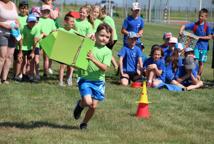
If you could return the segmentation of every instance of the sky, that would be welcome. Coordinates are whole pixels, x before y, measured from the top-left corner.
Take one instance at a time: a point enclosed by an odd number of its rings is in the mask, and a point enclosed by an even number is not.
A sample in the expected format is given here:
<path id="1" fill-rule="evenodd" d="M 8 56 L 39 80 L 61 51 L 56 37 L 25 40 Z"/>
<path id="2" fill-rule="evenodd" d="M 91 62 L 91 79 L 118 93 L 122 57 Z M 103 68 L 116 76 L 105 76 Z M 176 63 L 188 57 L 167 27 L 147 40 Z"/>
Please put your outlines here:
<path id="1" fill-rule="evenodd" d="M 166 6 L 167 2 L 168 1 L 168 7 L 172 8 L 173 9 L 179 9 L 177 8 L 184 9 L 188 8 L 191 9 L 199 9 L 200 5 L 200 0 L 155 0 L 150 0 L 152 4 L 157 4 L 157 3 L 163 6 Z M 67 3 L 85 4 L 86 3 L 93 4 L 98 3 L 102 0 L 56 0 L 57 3 L 60 3 L 64 1 Z M 119 7 L 124 6 L 125 8 L 126 1 L 128 6 L 131 6 L 131 3 L 137 0 L 113 0 Z M 214 8 L 214 4 L 213 6 L 211 3 L 212 0 L 201 0 L 202 1 L 202 5 L 201 6 L 209 9 Z M 142 7 L 147 7 L 148 5 L 149 0 L 138 0 Z M 36 1 L 40 1 L 38 0 L 33 0 Z"/>

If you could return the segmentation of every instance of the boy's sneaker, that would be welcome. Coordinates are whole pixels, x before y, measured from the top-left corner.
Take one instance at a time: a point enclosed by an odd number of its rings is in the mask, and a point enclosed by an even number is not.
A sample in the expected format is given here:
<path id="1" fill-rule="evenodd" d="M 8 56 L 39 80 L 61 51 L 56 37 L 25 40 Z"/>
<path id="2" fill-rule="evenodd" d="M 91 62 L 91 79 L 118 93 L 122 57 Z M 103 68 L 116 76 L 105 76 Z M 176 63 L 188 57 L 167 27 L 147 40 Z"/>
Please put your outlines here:
<path id="1" fill-rule="evenodd" d="M 53 74 L 53 70 L 50 68 L 48 68 L 48 73 L 52 75 Z"/>
<path id="2" fill-rule="evenodd" d="M 83 130 L 83 129 L 87 129 L 87 123 L 81 123 L 80 125 L 80 129 Z"/>
<path id="3" fill-rule="evenodd" d="M 67 84 L 68 86 L 72 86 L 72 78 L 68 78 L 67 80 Z"/>
<path id="4" fill-rule="evenodd" d="M 35 77 L 36 81 L 40 81 L 41 80 L 40 75 L 36 75 Z"/>
<path id="5" fill-rule="evenodd" d="M 81 113 L 84 108 L 81 107 L 79 103 L 80 103 L 80 99 L 77 103 L 73 112 L 73 115 L 76 120 L 80 118 Z"/>

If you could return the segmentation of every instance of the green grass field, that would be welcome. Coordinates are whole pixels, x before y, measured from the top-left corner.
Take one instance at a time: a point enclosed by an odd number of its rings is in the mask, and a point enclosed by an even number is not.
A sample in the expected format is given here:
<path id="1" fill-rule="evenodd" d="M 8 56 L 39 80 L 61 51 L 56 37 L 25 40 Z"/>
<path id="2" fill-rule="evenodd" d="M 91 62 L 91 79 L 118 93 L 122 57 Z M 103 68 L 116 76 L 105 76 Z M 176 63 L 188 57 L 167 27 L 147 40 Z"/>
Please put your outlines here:
<path id="1" fill-rule="evenodd" d="M 88 130 L 82 132 L 78 127 L 81 121 L 76 121 L 72 116 L 72 110 L 76 101 L 80 98 L 78 88 L 74 85 L 71 87 L 59 87 L 57 80 L 58 63 L 54 63 L 54 70 L 55 74 L 46 82 L 42 81 L 38 84 L 22 83 L 18 83 L 11 81 L 10 85 L 0 85 L 0 144 L 143 144 L 210 144 L 214 143 L 214 107 L 213 71 L 211 68 L 211 51 L 209 51 L 208 62 L 206 63 L 204 73 L 202 78 L 207 84 L 205 88 L 186 92 L 170 92 L 166 90 L 148 89 L 148 97 L 150 102 L 149 109 L 151 115 L 149 119 L 139 119 L 135 117 L 137 106 L 137 102 L 141 93 L 141 89 L 136 89 L 129 87 L 124 87 L 116 84 L 118 80 L 114 73 L 112 66 L 107 73 L 106 99 L 98 107 L 95 115 L 90 122 Z M 179 26 L 173 25 L 151 24 L 146 24 L 143 38 L 146 48 L 146 53 L 149 54 L 151 45 L 156 43 L 161 44 L 163 32 L 170 31 L 177 35 Z M 119 39 L 114 50 L 114 55 L 117 56 L 117 51 L 121 48 L 122 42 L 122 37 L 119 31 L 122 21 L 120 18 L 116 23 L 118 29 Z"/>

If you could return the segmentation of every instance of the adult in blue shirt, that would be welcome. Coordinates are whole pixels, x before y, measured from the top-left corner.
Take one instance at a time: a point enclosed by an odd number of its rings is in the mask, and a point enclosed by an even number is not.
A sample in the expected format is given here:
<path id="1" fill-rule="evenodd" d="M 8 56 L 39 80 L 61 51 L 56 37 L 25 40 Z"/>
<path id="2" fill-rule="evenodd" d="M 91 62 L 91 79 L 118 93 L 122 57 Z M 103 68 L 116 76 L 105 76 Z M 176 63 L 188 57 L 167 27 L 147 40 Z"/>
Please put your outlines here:
<path id="1" fill-rule="evenodd" d="M 139 71 L 143 68 L 142 57 L 142 51 L 136 46 L 137 34 L 134 32 L 130 32 L 130 34 L 128 37 L 128 46 L 124 46 L 119 52 L 118 54 L 119 58 L 120 72 L 120 80 L 122 85 L 127 86 L 131 81 L 133 82 L 140 81 L 141 79 L 141 71 Z M 138 63 L 139 65 L 139 70 L 138 67 Z"/>
<path id="2" fill-rule="evenodd" d="M 131 8 L 132 14 L 125 19 L 122 26 L 121 33 L 125 35 L 124 36 L 123 41 L 124 45 L 127 45 L 127 42 L 128 36 L 131 31 L 137 33 L 137 38 L 138 36 L 136 44 L 140 49 L 141 45 L 141 39 L 140 39 L 143 33 L 144 23 L 143 17 L 142 19 L 140 16 L 140 7 L 138 2 L 134 2 L 132 5 L 132 10 Z"/>

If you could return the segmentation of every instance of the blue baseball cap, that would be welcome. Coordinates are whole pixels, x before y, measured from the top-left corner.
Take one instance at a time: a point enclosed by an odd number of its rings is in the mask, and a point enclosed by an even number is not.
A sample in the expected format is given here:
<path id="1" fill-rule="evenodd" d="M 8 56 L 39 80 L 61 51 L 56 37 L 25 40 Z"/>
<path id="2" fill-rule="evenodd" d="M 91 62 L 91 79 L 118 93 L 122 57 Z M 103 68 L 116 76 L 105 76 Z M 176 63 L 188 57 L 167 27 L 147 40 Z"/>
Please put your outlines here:
<path id="1" fill-rule="evenodd" d="M 27 22 L 37 22 L 37 19 L 35 15 L 31 14 L 27 17 Z"/>

